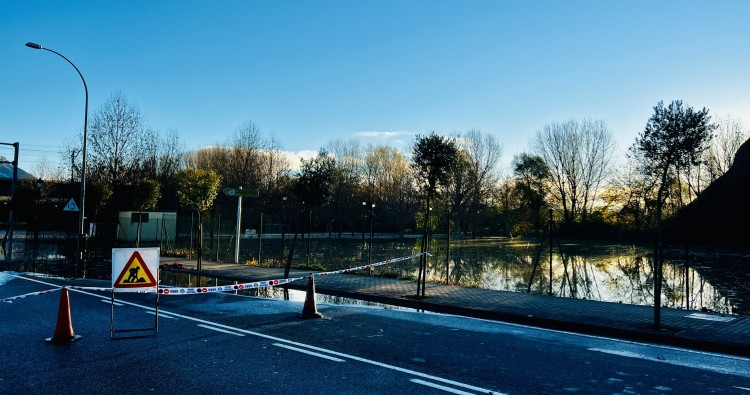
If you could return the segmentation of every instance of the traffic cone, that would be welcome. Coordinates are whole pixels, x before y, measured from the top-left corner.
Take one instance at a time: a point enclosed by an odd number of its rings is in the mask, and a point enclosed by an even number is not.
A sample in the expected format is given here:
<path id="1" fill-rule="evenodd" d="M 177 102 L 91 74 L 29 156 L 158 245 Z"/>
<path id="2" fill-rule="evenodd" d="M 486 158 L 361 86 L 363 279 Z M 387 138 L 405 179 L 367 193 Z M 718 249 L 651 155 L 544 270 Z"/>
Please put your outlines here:
<path id="1" fill-rule="evenodd" d="M 307 319 L 321 318 L 324 316 L 317 311 L 315 297 L 315 289 L 314 278 L 311 274 L 308 281 L 308 288 L 306 294 L 306 298 L 304 304 L 303 310 L 300 314 L 300 318 Z"/>
<path id="2" fill-rule="evenodd" d="M 74 334 L 71 318 L 69 299 L 69 292 L 66 286 L 62 289 L 58 312 L 57 324 L 53 337 L 45 339 L 47 342 L 56 343 L 70 343 L 81 338 L 82 336 Z"/>

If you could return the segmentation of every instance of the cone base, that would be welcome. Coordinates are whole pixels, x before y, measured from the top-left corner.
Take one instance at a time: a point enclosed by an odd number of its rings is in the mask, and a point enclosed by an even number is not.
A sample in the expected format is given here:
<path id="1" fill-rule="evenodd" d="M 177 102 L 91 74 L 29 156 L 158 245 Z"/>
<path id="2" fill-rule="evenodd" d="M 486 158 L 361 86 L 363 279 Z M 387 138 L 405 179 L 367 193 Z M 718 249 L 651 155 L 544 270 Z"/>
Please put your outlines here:
<path id="1" fill-rule="evenodd" d="M 323 316 L 321 313 L 317 312 L 308 313 L 302 312 L 304 313 L 299 313 L 298 316 L 303 319 L 309 319 L 322 318 Z"/>
<path id="2" fill-rule="evenodd" d="M 60 344 L 67 343 L 71 343 L 82 338 L 82 336 L 80 335 L 73 335 L 72 337 L 68 338 L 61 338 L 63 339 L 57 338 L 53 338 L 55 337 L 45 339 L 46 342 L 51 343 Z"/>

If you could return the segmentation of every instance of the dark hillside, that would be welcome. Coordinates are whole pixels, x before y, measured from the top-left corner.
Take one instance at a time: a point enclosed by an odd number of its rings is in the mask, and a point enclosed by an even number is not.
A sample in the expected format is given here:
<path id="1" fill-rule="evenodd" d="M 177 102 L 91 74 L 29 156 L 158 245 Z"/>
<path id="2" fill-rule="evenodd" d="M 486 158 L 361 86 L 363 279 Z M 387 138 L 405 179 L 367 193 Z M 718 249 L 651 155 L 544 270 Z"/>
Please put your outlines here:
<path id="1" fill-rule="evenodd" d="M 737 150 L 734 162 L 729 171 L 706 188 L 699 198 L 683 209 L 675 219 L 667 226 L 665 235 L 668 242 L 688 242 L 694 245 L 717 245 L 737 247 L 750 247 L 750 139 Z"/>

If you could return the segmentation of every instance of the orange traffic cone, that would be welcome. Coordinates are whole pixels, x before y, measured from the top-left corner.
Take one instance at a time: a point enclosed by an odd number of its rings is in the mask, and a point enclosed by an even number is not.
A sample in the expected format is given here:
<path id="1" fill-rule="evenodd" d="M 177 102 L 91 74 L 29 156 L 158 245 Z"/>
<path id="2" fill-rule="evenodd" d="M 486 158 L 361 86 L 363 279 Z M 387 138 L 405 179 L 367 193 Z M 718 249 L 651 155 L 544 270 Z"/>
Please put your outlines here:
<path id="1" fill-rule="evenodd" d="M 322 318 L 324 316 L 317 311 L 315 297 L 315 292 L 314 277 L 309 275 L 308 288 L 306 293 L 306 297 L 302 313 L 300 315 L 301 318 L 306 319 Z"/>
<path id="2" fill-rule="evenodd" d="M 66 286 L 62 290 L 58 312 L 57 323 L 53 338 L 44 339 L 48 342 L 55 343 L 70 343 L 81 338 L 82 336 L 74 334 L 71 319 L 69 299 L 69 292 Z"/>

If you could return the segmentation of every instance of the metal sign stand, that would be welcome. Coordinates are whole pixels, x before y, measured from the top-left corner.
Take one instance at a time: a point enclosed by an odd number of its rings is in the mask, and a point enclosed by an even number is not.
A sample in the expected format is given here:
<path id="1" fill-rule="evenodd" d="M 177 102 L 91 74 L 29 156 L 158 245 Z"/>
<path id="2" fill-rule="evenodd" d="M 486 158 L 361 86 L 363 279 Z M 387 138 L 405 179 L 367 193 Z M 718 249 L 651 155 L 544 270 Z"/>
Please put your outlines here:
<path id="1" fill-rule="evenodd" d="M 115 293 L 113 288 L 111 299 L 111 310 L 110 333 L 111 340 L 117 340 L 138 338 L 151 337 L 155 337 L 158 332 L 158 307 L 159 297 L 158 286 L 157 288 L 155 305 L 154 309 L 155 315 L 154 327 L 144 328 L 115 329 L 115 307 L 116 303 L 115 298 Z M 130 333 L 132 335 L 124 335 L 116 336 L 116 333 L 122 333 L 126 334 Z"/>
<path id="2" fill-rule="evenodd" d="M 114 340 L 157 336 L 158 331 L 158 323 L 159 283 L 158 276 L 160 252 L 159 248 L 113 248 L 112 269 L 112 286 L 110 328 L 110 338 Z M 115 329 L 115 295 L 117 291 L 135 293 L 156 293 L 154 309 L 155 319 L 153 327 L 120 329 Z"/>

